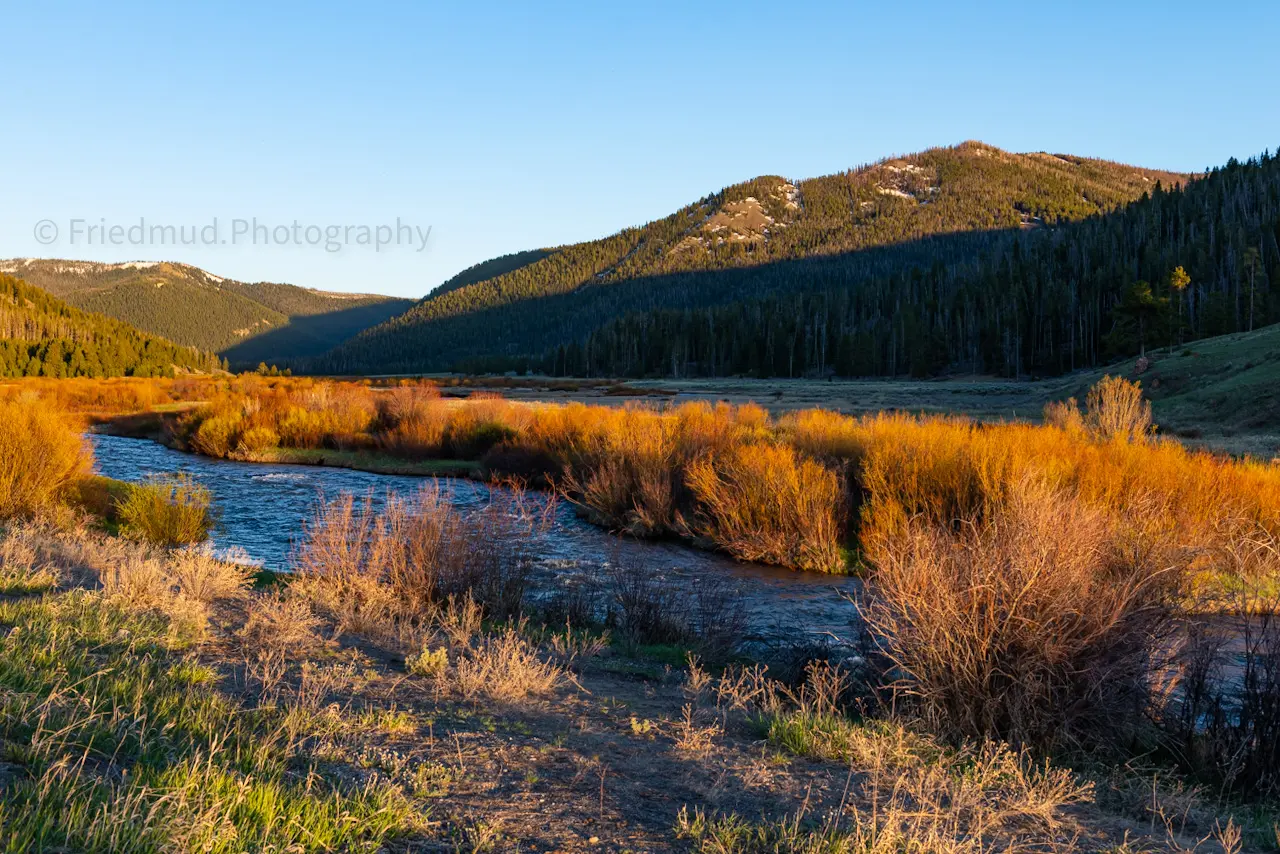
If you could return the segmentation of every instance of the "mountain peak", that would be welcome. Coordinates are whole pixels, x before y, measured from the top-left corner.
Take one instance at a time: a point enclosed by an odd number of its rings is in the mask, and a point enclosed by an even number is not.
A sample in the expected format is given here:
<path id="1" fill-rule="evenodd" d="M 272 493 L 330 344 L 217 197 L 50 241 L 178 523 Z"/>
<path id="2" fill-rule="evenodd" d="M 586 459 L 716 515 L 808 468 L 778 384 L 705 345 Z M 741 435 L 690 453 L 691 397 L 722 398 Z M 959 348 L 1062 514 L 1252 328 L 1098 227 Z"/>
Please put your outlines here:
<path id="1" fill-rule="evenodd" d="M 528 355 L 585 335 L 592 328 L 627 312 L 699 307 L 737 298 L 735 278 L 715 274 L 900 246 L 930 237 L 1039 229 L 1105 213 L 1143 196 L 1158 179 L 1170 184 L 1187 181 L 1189 176 L 1083 158 L 1011 153 L 971 139 L 956 145 L 896 156 L 835 174 L 798 181 L 769 174 L 723 188 L 661 219 L 593 241 L 487 262 L 436 290 L 403 315 L 352 340 L 321 364 L 330 370 L 440 370 L 467 359 L 489 355 Z"/>

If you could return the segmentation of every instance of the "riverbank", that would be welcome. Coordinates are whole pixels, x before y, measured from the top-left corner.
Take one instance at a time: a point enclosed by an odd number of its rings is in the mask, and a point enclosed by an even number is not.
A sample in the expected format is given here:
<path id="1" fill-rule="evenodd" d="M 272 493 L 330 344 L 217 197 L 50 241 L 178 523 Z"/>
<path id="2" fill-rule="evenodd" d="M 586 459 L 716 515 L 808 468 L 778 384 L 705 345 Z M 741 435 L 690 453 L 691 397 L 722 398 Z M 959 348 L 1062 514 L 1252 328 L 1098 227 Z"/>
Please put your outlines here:
<path id="1" fill-rule="evenodd" d="M 956 521 L 1007 512 L 1011 498 L 1033 481 L 1056 493 L 1055 501 L 1082 504 L 1153 548 L 1174 548 L 1195 578 L 1194 596 L 1212 598 L 1214 587 L 1232 591 L 1243 574 L 1263 584 L 1276 567 L 1240 546 L 1280 538 L 1280 467 L 1198 453 L 1151 435 L 1151 414 L 1136 386 L 1120 379 L 1106 380 L 1090 391 L 1082 408 L 1073 401 L 1046 409 L 1047 425 L 978 423 L 953 417 L 880 414 L 854 418 L 818 409 L 772 416 L 762 407 L 689 403 L 662 409 L 511 402 L 476 392 L 464 400 L 442 398 L 434 385 L 413 384 L 375 389 L 358 383 L 242 378 L 183 413 L 154 413 L 107 420 L 116 433 L 151 436 L 215 458 L 345 466 L 374 472 L 515 479 L 534 486 L 551 485 L 607 530 L 648 538 L 673 538 L 722 551 L 740 560 L 839 574 L 863 570 L 871 550 L 901 539 L 904 523 L 951 529 Z"/>
<path id="2" fill-rule="evenodd" d="M 464 400 L 442 399 L 434 386 L 408 385 L 373 390 L 362 384 L 244 378 L 199 405 L 99 420 L 115 433 L 153 438 L 216 458 L 348 467 L 378 473 L 515 479 L 534 486 L 552 485 L 590 520 L 611 531 L 714 548 L 740 560 L 839 574 L 861 570 L 870 550 L 901 538 L 905 522 L 950 528 L 957 519 L 1006 513 L 1011 498 L 1033 480 L 1058 493 L 1055 501 L 1082 504 L 1153 548 L 1174 549 L 1194 580 L 1188 593 L 1197 608 L 1230 610 L 1242 579 L 1259 589 L 1280 588 L 1280 574 L 1256 544 L 1280 538 L 1280 467 L 1203 455 L 1149 435 L 1150 415 L 1136 386 L 1118 379 L 1099 384 L 1080 409 L 1073 403 L 1051 407 L 1050 425 L 981 424 L 953 418 L 885 415 L 851 418 L 817 409 L 774 417 L 759 407 L 692 403 L 664 409 L 514 403 L 481 395 Z"/>
<path id="3" fill-rule="evenodd" d="M 304 449 L 276 447 L 255 452 L 230 454 L 226 458 L 238 462 L 337 467 L 380 474 L 429 477 L 433 476 L 466 478 L 485 480 L 485 473 L 479 460 L 460 460 L 438 459 L 409 460 L 368 449 L 346 450 L 327 448 Z M 101 416 L 91 420 L 91 432 L 121 437 L 154 441 L 179 451 L 195 453 L 174 440 L 174 430 L 179 414 L 171 411 L 151 411 L 121 415 Z"/>
<path id="4" fill-rule="evenodd" d="M 847 597 L 856 596 L 860 585 L 854 577 L 800 572 L 741 562 L 711 550 L 690 548 L 675 542 L 616 537 L 585 519 L 568 502 L 557 502 L 550 493 L 526 493 L 517 500 L 541 521 L 526 537 L 529 587 L 541 598 L 572 592 L 585 598 L 602 596 L 616 568 L 625 566 L 679 602 L 695 601 L 699 591 L 713 589 L 732 595 L 741 620 L 735 618 L 742 641 L 761 649 L 799 640 L 819 644 L 834 637 L 852 637 L 856 610 Z M 436 482 L 416 476 L 368 473 L 347 468 L 227 461 L 186 453 L 149 440 L 95 434 L 90 437 L 99 472 L 121 481 L 137 481 L 150 476 L 187 476 L 209 489 L 218 521 L 212 544 L 219 550 L 242 549 L 250 560 L 277 571 L 291 570 L 298 541 L 320 504 L 348 494 L 381 512 L 392 495 L 411 500 L 421 489 L 439 487 L 464 518 L 470 519 L 494 502 L 517 497 L 504 487 L 477 480 L 444 478 Z"/>
<path id="5" fill-rule="evenodd" d="M 185 409 L 102 416 L 92 419 L 92 433 L 155 442 L 178 452 L 243 463 L 266 465 L 289 465 L 341 468 L 373 474 L 413 477 L 442 477 L 466 479 L 480 483 L 508 482 L 512 479 L 523 488 L 534 488 L 563 496 L 544 472 L 530 478 L 527 470 L 519 474 L 491 470 L 483 460 L 409 459 L 368 448 L 354 449 L 273 447 L 254 451 L 234 450 L 221 457 L 201 454 L 175 439 L 178 423 Z M 674 530 L 651 532 L 625 530 L 620 532 L 651 541 L 679 543 L 702 551 L 721 551 L 715 542 L 707 537 Z M 618 532 L 615 518 L 586 503 L 574 501 L 570 504 L 579 517 L 607 531 Z M 833 574 L 852 574 L 855 566 L 854 557 L 847 549 L 842 551 L 846 572 Z"/>

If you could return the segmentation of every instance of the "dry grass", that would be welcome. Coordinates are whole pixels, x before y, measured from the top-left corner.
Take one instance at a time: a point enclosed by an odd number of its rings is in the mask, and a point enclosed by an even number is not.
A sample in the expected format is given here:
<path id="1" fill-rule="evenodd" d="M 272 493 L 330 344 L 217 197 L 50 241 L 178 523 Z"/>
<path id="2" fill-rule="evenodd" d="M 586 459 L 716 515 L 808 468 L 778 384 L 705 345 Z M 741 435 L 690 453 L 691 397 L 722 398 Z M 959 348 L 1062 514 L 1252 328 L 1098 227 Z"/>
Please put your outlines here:
<path id="1" fill-rule="evenodd" d="M 250 587 L 253 570 L 248 565 L 218 560 L 207 552 L 190 549 L 163 551 L 138 549 L 128 551 L 94 562 L 101 585 L 109 597 L 131 609 L 156 612 L 165 615 L 178 635 L 190 639 L 199 639 L 205 635 L 211 608 L 216 602 L 243 599 Z M 98 550 L 90 540 L 82 548 Z"/>
<path id="2" fill-rule="evenodd" d="M 1063 808 L 1091 800 L 1093 787 L 1066 769 L 1052 767 L 999 742 L 985 741 L 951 746 L 893 720 L 854 721 L 844 715 L 843 698 L 848 688 L 848 674 L 839 668 L 820 663 L 811 666 L 804 684 L 793 689 L 771 679 L 760 666 L 726 671 L 716 686 L 717 705 L 727 722 L 742 716 L 766 733 L 770 744 L 785 753 L 839 763 L 849 770 L 839 808 L 811 816 L 804 807 L 786 819 L 756 822 L 733 814 L 716 815 L 700 809 L 682 811 L 676 823 L 677 834 L 694 842 L 695 850 L 713 852 L 895 852 L 899 851 L 976 852 L 997 844 L 1000 850 L 1042 850 L 1061 831 Z"/>
<path id="3" fill-rule="evenodd" d="M 521 613 L 528 566 L 526 551 L 539 520 L 529 513 L 519 491 L 494 492 L 490 504 L 464 521 L 437 482 L 430 483 L 408 498 L 389 495 L 381 512 L 376 511 L 371 495 L 361 502 L 347 493 L 317 509 L 295 556 L 295 576 L 290 588 L 335 622 L 338 632 L 400 639 L 400 643 L 414 646 L 442 604 L 453 597 L 474 599 L 490 617 L 502 619 Z"/>
<path id="4" fill-rule="evenodd" d="M 250 601 L 244 626 L 239 631 L 240 639 L 255 652 L 282 656 L 306 651 L 316 643 L 321 621 L 313 612 L 308 602 L 301 597 L 284 592 L 273 592 L 253 597 Z"/>
<path id="5" fill-rule="evenodd" d="M 0 534 L 0 594 L 14 596 L 44 592 L 55 588 L 62 579 L 62 573 L 56 564 L 45 559 L 41 554 L 38 545 L 42 537 L 39 529 L 29 525 L 11 525 Z"/>
<path id="6" fill-rule="evenodd" d="M 713 749 L 716 738 L 723 734 L 723 725 L 714 718 L 707 719 L 699 714 L 694 704 L 690 703 L 683 707 L 680 718 L 675 721 L 672 728 L 677 750 L 694 757 L 706 757 Z"/>
<path id="7" fill-rule="evenodd" d="M 925 761 L 913 761 L 892 750 L 868 750 L 873 757 L 890 757 L 889 765 L 856 766 L 867 776 L 856 794 L 850 793 L 844 809 L 808 817 L 802 810 L 786 820 L 753 822 L 732 814 L 715 816 L 700 810 L 683 810 L 676 821 L 676 834 L 693 842 L 697 851 L 722 853 L 791 852 L 810 854 L 895 854 L 902 851 L 956 854 L 987 851 L 991 840 L 997 840 L 1001 851 L 1042 851 L 1050 846 L 1072 849 L 1069 835 L 1053 846 L 1063 808 L 1090 800 L 1091 786 L 1077 782 L 1069 771 L 1037 765 L 1028 758 L 995 744 L 978 749 L 931 756 Z M 884 737 L 899 740 L 892 728 Z"/>
<path id="8" fill-rule="evenodd" d="M 65 412 L 30 395 L 10 401 L 0 401 L 0 519 L 32 516 L 56 507 L 78 481 L 90 472 L 91 456 L 73 418 Z"/>
<path id="9" fill-rule="evenodd" d="M 566 680 L 564 669 L 540 655 L 536 648 L 523 637 L 518 627 L 509 626 L 498 633 L 478 636 L 469 643 L 456 649 L 451 669 L 446 669 L 442 677 L 466 699 L 484 698 L 491 701 L 510 703 L 537 696 L 546 696 Z"/>
<path id="10" fill-rule="evenodd" d="M 382 514 L 346 495 L 321 508 L 299 551 L 291 591 L 334 621 L 339 632 L 364 635 L 400 649 L 418 649 L 405 662 L 412 673 L 433 677 L 465 698 L 510 702 L 549 692 L 564 679 L 564 671 L 524 638 L 520 622 L 489 636 L 480 631 L 483 616 L 502 618 L 518 615 L 523 604 L 524 560 L 519 543 L 529 524 L 510 500 L 496 502 L 465 524 L 437 485 L 432 484 L 407 501 L 389 498 Z"/>

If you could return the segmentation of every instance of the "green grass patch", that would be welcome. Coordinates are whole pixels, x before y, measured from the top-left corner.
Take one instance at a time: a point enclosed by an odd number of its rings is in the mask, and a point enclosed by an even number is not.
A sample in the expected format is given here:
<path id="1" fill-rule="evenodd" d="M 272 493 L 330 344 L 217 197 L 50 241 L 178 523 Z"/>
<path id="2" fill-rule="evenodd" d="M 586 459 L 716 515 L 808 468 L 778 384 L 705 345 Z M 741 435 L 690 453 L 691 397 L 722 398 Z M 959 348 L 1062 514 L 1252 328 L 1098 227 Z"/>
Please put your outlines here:
<path id="1" fill-rule="evenodd" d="M 793 709 L 758 716 L 754 722 L 759 732 L 773 746 L 781 751 L 795 756 L 857 765 L 861 767 L 886 766 L 901 768 L 933 765 L 949 767 L 962 762 L 960 755 L 935 740 L 891 721 L 871 719 L 856 720 L 837 713 L 820 713 L 807 709 Z"/>
<path id="2" fill-rule="evenodd" d="M 368 450 L 273 448 L 256 455 L 254 461 L 274 463 L 339 467 L 382 474 L 471 477 L 479 466 L 476 461 L 438 459 L 408 460 Z"/>
<path id="3" fill-rule="evenodd" d="M 0 852 L 51 850 L 158 852 L 175 849 L 223 852 L 252 850 L 371 851 L 422 826 L 422 815 L 399 788 L 372 777 L 328 775 L 301 750 L 308 715 L 286 708 L 244 708 L 214 688 L 216 672 L 187 660 L 171 644 L 165 618 L 127 612 L 97 593 L 76 591 L 51 597 L 0 602 L 0 626 L 14 627 L 0 646 L 0 746 L 13 770 L 0 793 Z"/>
<path id="4" fill-rule="evenodd" d="M 798 817 L 772 821 L 751 821 L 734 814 L 721 815 L 709 814 L 700 809 L 690 810 L 683 808 L 678 816 L 674 831 L 677 838 L 691 841 L 693 850 L 699 854 L 853 854 L 857 852 L 879 850 L 871 845 L 876 840 L 874 834 L 859 834 Z M 886 844 L 882 850 L 895 850 Z"/>

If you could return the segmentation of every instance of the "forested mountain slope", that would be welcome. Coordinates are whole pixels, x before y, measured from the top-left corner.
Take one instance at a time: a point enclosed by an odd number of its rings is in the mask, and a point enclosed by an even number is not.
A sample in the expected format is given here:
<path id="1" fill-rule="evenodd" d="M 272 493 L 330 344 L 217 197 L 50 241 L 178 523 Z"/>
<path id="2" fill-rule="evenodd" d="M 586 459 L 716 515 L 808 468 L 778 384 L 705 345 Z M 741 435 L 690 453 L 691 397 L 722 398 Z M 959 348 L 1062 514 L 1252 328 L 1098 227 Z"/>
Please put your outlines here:
<path id="1" fill-rule="evenodd" d="M 1043 154 L 1012 154 L 981 143 L 971 142 L 889 160 L 836 175 L 792 183 L 776 176 L 763 177 L 725 189 L 662 219 L 600 240 L 561 247 L 536 260 L 490 278 L 433 293 L 409 311 L 354 338 L 314 365 L 321 370 L 359 372 L 439 369 L 496 357 L 507 358 L 537 355 L 560 344 L 580 343 L 601 323 L 639 310 L 700 308 L 775 290 L 809 290 L 813 265 L 831 267 L 851 281 L 888 273 L 909 264 L 970 258 L 1003 233 L 1035 232 L 1117 208 L 1156 187 L 1185 183 L 1187 176 L 1089 159 Z M 947 235 L 970 235 L 969 239 L 929 240 Z"/>
<path id="2" fill-rule="evenodd" d="M 1280 159 L 1266 154 L 1245 162 L 1233 161 L 1176 191 L 1155 191 L 1113 213 L 1038 232 L 1007 231 L 975 243 L 972 254 L 940 251 L 865 276 L 868 265 L 856 256 L 760 272 L 739 282 L 740 298 L 714 307 L 631 313 L 548 351 L 537 366 L 552 372 L 633 375 L 659 374 L 799 376 L 932 375 L 949 371 L 1017 376 L 1060 373 L 1142 353 L 1148 347 L 1248 331 L 1280 320 Z M 790 284 L 802 278 L 803 293 Z"/>
<path id="3" fill-rule="evenodd" d="M 223 366 L 215 356 L 150 335 L 114 318 L 84 312 L 43 291 L 9 275 L 0 274 L 0 377 L 41 376 L 57 377 L 78 376 L 171 376 L 175 369 L 210 372 Z"/>
<path id="4" fill-rule="evenodd" d="M 429 293 L 427 298 L 436 297 L 455 290 L 512 272 L 540 260 L 556 250 L 538 249 L 507 254 L 472 266 L 462 271 L 436 287 Z"/>
<path id="5" fill-rule="evenodd" d="M 19 259 L 0 262 L 0 272 L 10 272 L 80 308 L 112 316 L 179 343 L 221 353 L 234 363 L 254 365 L 259 361 L 276 362 L 323 353 L 349 337 L 400 312 L 412 304 L 409 300 L 372 295 L 329 293 L 278 283 L 247 283 L 219 277 L 190 265 L 164 262 L 133 262 L 114 264 L 48 259 Z"/>

